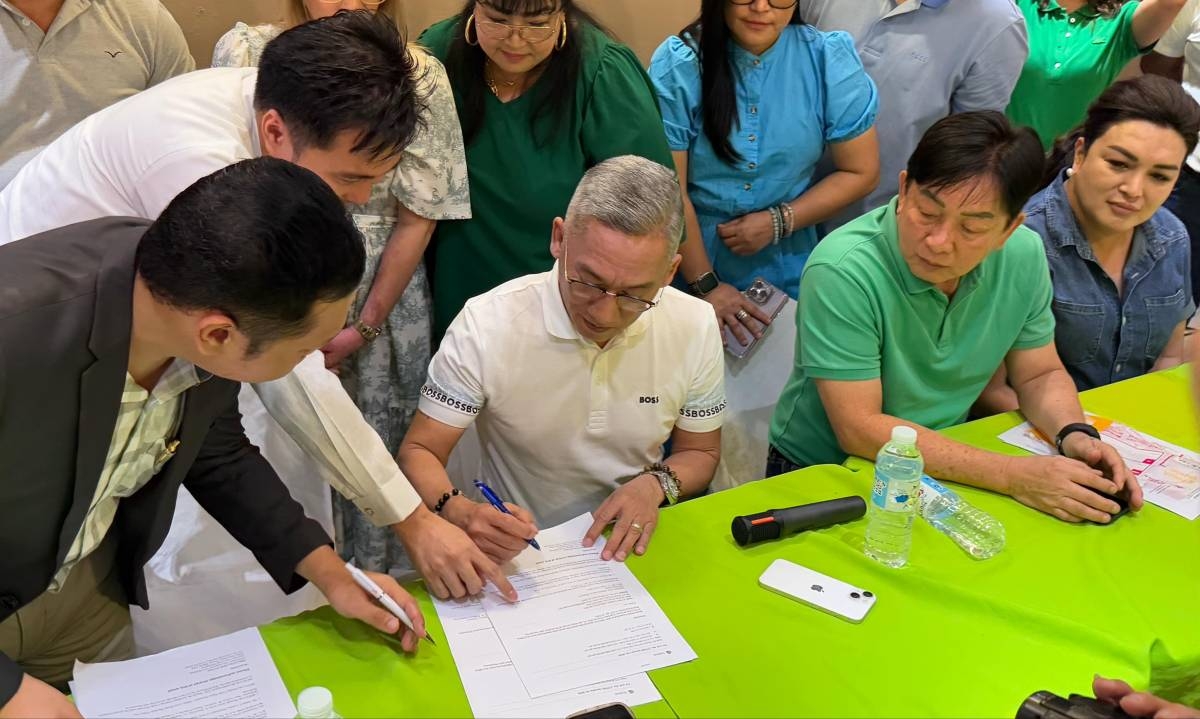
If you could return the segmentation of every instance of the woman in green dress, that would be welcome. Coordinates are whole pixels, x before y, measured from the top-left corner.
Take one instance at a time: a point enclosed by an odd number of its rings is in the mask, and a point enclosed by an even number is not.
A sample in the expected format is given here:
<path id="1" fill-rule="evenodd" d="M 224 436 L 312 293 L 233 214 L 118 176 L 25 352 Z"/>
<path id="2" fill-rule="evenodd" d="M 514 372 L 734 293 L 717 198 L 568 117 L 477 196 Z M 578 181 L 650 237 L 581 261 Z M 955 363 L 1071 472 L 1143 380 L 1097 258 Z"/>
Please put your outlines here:
<path id="1" fill-rule="evenodd" d="M 635 53 L 606 34 L 573 0 L 470 0 L 459 14 L 429 27 L 419 40 L 446 66 L 464 132 L 473 219 L 439 222 L 432 243 L 435 337 L 440 337 L 467 300 L 518 276 L 549 270 L 553 263 L 548 247 L 553 218 L 564 215 L 571 196 L 583 174 L 598 162 L 618 155 L 639 155 L 673 168 L 652 86 Z"/>

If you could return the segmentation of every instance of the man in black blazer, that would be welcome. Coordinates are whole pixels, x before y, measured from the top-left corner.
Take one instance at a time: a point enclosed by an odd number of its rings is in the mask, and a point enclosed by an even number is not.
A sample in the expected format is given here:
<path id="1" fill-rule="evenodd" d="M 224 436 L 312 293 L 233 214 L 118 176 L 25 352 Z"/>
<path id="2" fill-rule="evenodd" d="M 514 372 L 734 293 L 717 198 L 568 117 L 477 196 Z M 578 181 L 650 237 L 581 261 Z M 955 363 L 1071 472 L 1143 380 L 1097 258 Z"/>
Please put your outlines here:
<path id="1" fill-rule="evenodd" d="M 77 716 L 72 705 L 50 685 L 64 686 L 74 660 L 115 659 L 128 647 L 128 604 L 148 605 L 142 568 L 165 539 L 180 484 L 257 558 L 286 593 L 312 580 L 338 611 L 393 634 L 402 625 L 358 588 L 321 528 L 307 517 L 244 434 L 237 408 L 238 384 L 278 378 L 341 330 L 366 261 L 360 238 L 337 196 L 314 174 L 289 162 L 263 158 L 241 162 L 200 180 L 177 197 L 155 222 L 125 217 L 95 220 L 54 230 L 0 248 L 0 716 Z M 415 601 L 385 575 L 373 579 L 397 600 L 417 626 L 401 642 L 410 652 L 425 627 Z"/>

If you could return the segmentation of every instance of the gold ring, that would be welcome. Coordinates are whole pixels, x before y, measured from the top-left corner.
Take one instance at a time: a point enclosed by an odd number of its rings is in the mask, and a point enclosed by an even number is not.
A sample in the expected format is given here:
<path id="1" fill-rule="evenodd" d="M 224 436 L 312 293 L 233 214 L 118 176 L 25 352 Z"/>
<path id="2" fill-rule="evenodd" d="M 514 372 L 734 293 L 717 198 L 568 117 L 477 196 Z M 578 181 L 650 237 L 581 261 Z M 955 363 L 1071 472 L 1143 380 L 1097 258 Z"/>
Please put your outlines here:
<path id="1" fill-rule="evenodd" d="M 743 309 L 739 309 L 735 316 L 739 320 L 743 320 L 748 319 L 749 315 L 747 311 Z"/>
<path id="2" fill-rule="evenodd" d="M 643 526 L 637 522 L 633 522 L 631 525 L 631 531 L 640 534 L 643 530 Z"/>

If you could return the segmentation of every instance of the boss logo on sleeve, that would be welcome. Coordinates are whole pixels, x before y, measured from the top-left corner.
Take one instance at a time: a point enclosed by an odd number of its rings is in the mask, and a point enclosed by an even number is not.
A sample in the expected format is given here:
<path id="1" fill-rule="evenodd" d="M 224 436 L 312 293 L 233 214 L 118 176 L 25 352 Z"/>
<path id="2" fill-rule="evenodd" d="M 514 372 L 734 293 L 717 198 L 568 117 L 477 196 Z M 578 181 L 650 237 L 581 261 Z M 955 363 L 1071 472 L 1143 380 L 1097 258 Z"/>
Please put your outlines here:
<path id="1" fill-rule="evenodd" d="M 639 399 L 639 404 L 659 404 L 660 400 L 660 396 L 641 396 Z"/>
<path id="2" fill-rule="evenodd" d="M 719 404 L 710 408 L 699 409 L 684 407 L 679 413 L 681 417 L 689 419 L 703 419 L 713 417 L 721 414 L 726 408 L 727 402 L 723 401 Z"/>
<path id="3" fill-rule="evenodd" d="M 422 388 L 421 393 L 430 400 L 437 402 L 451 409 L 461 412 L 473 415 L 477 415 L 481 412 L 481 407 L 454 398 L 448 395 L 444 392 L 429 384 L 425 384 Z"/>

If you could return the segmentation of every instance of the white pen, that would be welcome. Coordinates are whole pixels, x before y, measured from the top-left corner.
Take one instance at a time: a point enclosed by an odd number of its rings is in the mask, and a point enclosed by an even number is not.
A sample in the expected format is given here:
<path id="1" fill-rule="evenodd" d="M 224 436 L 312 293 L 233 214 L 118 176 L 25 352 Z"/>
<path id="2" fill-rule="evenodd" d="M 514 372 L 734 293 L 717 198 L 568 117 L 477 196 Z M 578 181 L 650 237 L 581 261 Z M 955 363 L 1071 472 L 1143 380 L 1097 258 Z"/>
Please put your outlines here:
<path id="1" fill-rule="evenodd" d="M 409 629 L 416 632 L 415 628 L 411 620 L 401 607 L 375 583 L 372 579 L 351 563 L 347 562 L 346 567 L 356 583 L 385 608 L 394 615 Z M 435 646 L 436 642 L 427 633 L 423 638 Z"/>

